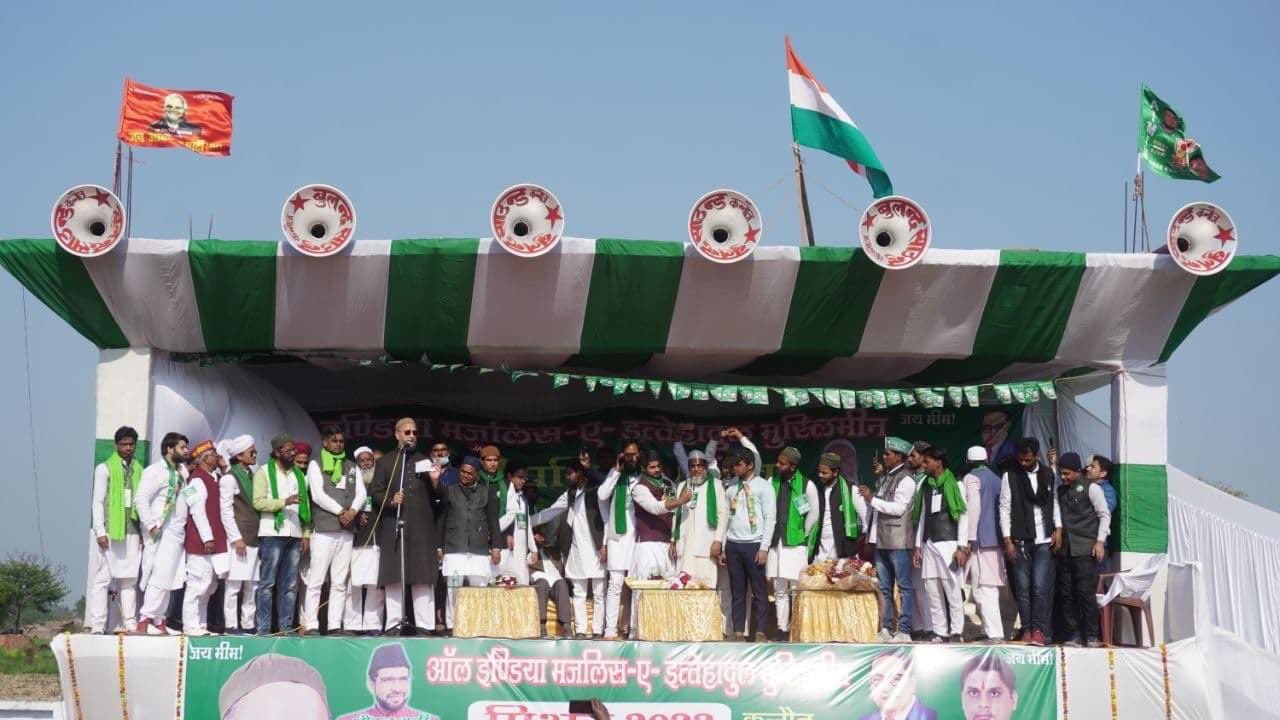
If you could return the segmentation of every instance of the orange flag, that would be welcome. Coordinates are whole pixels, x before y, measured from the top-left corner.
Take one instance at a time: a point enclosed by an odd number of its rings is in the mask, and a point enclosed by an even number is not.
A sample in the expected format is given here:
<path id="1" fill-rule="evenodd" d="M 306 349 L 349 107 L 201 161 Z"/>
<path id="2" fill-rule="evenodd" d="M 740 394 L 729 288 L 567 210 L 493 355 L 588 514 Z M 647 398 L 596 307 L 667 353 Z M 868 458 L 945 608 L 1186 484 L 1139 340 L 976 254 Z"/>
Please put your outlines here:
<path id="1" fill-rule="evenodd" d="M 232 95 L 219 92 L 165 89 L 140 84 L 126 78 L 120 115 L 118 138 L 125 143 L 139 147 L 184 147 L 200 154 L 215 156 L 226 156 L 230 154 L 232 131 Z"/>

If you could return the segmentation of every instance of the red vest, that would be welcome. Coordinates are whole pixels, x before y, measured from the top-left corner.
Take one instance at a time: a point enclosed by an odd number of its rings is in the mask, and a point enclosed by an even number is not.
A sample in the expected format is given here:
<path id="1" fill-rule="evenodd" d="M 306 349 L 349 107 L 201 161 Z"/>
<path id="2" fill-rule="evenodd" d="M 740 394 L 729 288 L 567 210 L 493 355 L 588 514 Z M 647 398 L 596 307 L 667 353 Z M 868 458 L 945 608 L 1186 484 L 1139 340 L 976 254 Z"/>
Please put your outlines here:
<path id="1" fill-rule="evenodd" d="M 215 547 L 214 554 L 227 552 L 227 541 L 220 510 L 220 489 L 218 481 L 200 467 L 191 472 L 191 482 L 202 481 L 206 491 L 205 512 L 212 532 Z M 184 547 L 188 554 L 205 555 L 203 544 L 193 518 L 189 515 L 186 521 Z"/>
<path id="2" fill-rule="evenodd" d="M 637 542 L 667 542 L 671 541 L 672 521 L 672 515 L 668 513 L 659 515 L 652 514 L 645 510 L 637 503 L 635 507 L 636 537 Z M 661 484 L 653 482 L 648 476 L 642 475 L 638 483 L 648 488 L 656 499 L 660 500 L 664 499 L 664 489 Z"/>

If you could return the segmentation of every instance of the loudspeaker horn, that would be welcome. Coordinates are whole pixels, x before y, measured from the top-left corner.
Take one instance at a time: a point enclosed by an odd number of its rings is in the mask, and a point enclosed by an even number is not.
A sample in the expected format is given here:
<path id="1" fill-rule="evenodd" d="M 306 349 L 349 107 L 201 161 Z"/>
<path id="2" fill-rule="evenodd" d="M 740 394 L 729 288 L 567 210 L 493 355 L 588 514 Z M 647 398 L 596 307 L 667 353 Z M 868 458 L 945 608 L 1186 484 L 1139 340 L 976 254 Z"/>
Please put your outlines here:
<path id="1" fill-rule="evenodd" d="M 560 203 L 553 193 L 539 185 L 524 183 L 509 187 L 498 196 L 492 205 L 490 217 L 493 237 L 503 248 L 515 255 L 530 258 L 539 256 L 554 249 L 563 236 L 565 220 Z"/>
<path id="2" fill-rule="evenodd" d="M 353 205 L 347 196 L 337 188 L 322 184 L 304 185 L 288 196 L 282 208 L 281 221 L 282 230 L 288 243 L 301 253 L 315 257 L 327 257 L 342 251 L 353 241 L 357 220 L 357 216 Z"/>
<path id="3" fill-rule="evenodd" d="M 689 240 L 697 252 L 710 261 L 724 264 L 738 262 L 750 256 L 761 239 L 763 228 L 762 217 L 756 205 L 744 194 L 728 189 L 718 189 L 703 195 L 693 204 L 688 221 Z"/>
<path id="4" fill-rule="evenodd" d="M 859 234 L 863 250 L 872 261 L 887 269 L 903 269 L 911 267 L 922 260 L 932 241 L 932 227 L 926 212 L 919 204 L 907 197 L 894 195 L 874 200 L 863 213 L 859 227 Z"/>
<path id="5" fill-rule="evenodd" d="M 1236 229 L 1232 220 L 1225 210 L 1209 202 L 1196 202 L 1184 206 L 1173 215 L 1167 233 L 1167 247 L 1170 255 L 1179 266 L 1188 272 L 1202 276 L 1215 274 L 1225 269 L 1235 256 L 1237 245 Z"/>
<path id="6" fill-rule="evenodd" d="M 64 249 L 74 255 L 87 258 L 102 255 L 113 249 L 124 236 L 126 229 L 126 215 L 123 205 L 118 197 L 107 189 L 97 185 L 87 184 L 70 188 L 59 196 L 51 211 L 51 228 L 57 243 Z"/>

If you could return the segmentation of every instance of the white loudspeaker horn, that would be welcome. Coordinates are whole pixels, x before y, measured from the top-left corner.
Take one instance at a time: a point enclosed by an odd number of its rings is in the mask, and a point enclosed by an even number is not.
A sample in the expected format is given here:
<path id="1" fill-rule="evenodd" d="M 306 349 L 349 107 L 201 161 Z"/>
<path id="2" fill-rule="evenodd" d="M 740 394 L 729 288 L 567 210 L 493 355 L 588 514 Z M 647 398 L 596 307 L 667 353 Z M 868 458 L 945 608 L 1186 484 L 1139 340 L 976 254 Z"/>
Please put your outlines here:
<path id="1" fill-rule="evenodd" d="M 1237 242 L 1236 231 L 1232 218 L 1221 208 L 1208 202 L 1196 202 L 1184 206 L 1173 215 L 1167 233 L 1167 248 L 1174 261 L 1183 269 L 1195 275 L 1211 275 L 1224 270 L 1236 255 Z"/>
<path id="2" fill-rule="evenodd" d="M 759 242 L 763 231 L 762 217 L 756 205 L 745 195 L 730 189 L 719 189 L 701 196 L 691 208 L 688 223 L 689 239 L 695 250 L 705 258 L 716 263 L 735 263 L 750 256 Z"/>
<path id="3" fill-rule="evenodd" d="M 867 256 L 875 263 L 887 269 L 905 269 L 921 261 L 932 242 L 932 226 L 922 206 L 908 198 L 895 195 L 877 199 L 864 211 L 858 228 L 862 247 Z"/>
<path id="4" fill-rule="evenodd" d="M 565 222 L 560 202 L 549 190 L 534 184 L 518 184 L 504 190 L 493 203 L 490 214 L 493 237 L 504 248 L 516 256 L 532 258 L 549 252 L 558 244 L 563 235 Z"/>
<path id="5" fill-rule="evenodd" d="M 51 214 L 51 228 L 56 241 L 63 249 L 79 257 L 94 257 L 107 253 L 119 243 L 126 231 L 126 213 L 118 197 L 103 187 L 88 184 L 74 187 L 63 193 L 54 204 Z"/>
<path id="6" fill-rule="evenodd" d="M 352 242 L 356 228 L 357 216 L 353 205 L 347 196 L 335 187 L 321 184 L 311 184 L 299 188 L 286 199 L 282 209 L 281 226 L 287 242 L 301 253 L 315 257 L 326 257 L 340 252 Z"/>

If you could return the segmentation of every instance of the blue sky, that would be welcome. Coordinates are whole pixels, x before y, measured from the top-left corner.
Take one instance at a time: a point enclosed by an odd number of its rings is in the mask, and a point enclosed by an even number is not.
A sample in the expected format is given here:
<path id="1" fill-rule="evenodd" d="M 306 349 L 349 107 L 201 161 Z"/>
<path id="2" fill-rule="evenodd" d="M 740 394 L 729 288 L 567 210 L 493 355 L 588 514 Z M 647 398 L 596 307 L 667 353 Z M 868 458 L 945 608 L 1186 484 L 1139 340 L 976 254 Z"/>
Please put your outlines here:
<path id="1" fill-rule="evenodd" d="M 181 151 L 138 151 L 133 234 L 152 237 L 185 237 L 189 214 L 201 234 L 213 214 L 215 238 L 274 239 L 284 196 L 304 182 L 327 182 L 345 189 L 359 208 L 361 237 L 482 235 L 492 197 L 513 182 L 532 181 L 551 187 L 565 204 L 570 235 L 680 239 L 690 203 L 709 188 L 729 186 L 753 196 L 766 218 L 766 243 L 793 244 L 799 236 L 791 163 L 783 35 L 866 132 L 899 190 L 926 205 L 941 247 L 1120 251 L 1122 183 L 1133 174 L 1139 86 L 1144 81 L 1182 112 L 1222 181 L 1210 186 L 1148 177 L 1148 220 L 1157 237 L 1176 207 L 1198 198 L 1218 202 L 1231 212 L 1247 254 L 1280 253 L 1280 240 L 1269 230 L 1280 149 L 1263 119 L 1280 116 L 1278 5 L 1260 2 L 1000 4 L 998 10 L 969 3 L 456 3 L 5 3 L 0 6 L 0 144 L 6 176 L 0 196 L 0 237 L 47 237 L 49 206 L 73 183 L 108 184 L 122 78 L 168 87 L 223 90 L 236 96 L 233 156 L 216 160 Z M 39 550 L 38 522 L 48 555 L 67 566 L 73 599 L 82 591 L 96 351 L 33 298 L 26 299 L 33 412 L 29 421 L 20 288 L 0 273 L 0 408 L 0 436 L 7 440 L 6 522 L 0 524 L 0 551 Z M 1258 503 L 1280 509 L 1280 493 L 1252 448 L 1272 442 L 1280 283 L 1272 283 L 1207 321 L 1170 362 L 1170 456 L 1186 471 L 1241 487 Z M 814 229 L 819 245 L 849 245 L 870 190 L 835 158 L 807 154 Z M 39 493 L 31 476 L 32 426 Z"/>

